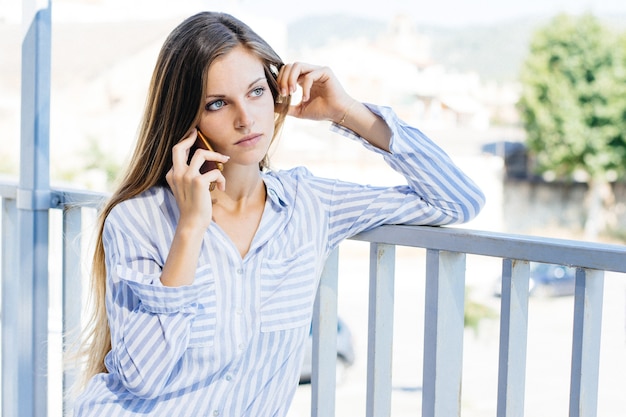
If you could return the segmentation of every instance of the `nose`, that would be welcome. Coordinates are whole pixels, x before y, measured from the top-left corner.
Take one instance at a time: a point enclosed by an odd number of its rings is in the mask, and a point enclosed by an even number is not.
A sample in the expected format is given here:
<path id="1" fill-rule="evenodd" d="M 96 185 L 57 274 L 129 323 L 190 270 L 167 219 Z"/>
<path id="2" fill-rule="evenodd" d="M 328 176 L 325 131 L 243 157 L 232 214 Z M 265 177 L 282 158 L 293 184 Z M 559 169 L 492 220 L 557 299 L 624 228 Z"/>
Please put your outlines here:
<path id="1" fill-rule="evenodd" d="M 237 109 L 236 116 L 234 122 L 235 128 L 238 129 L 249 128 L 254 124 L 254 120 L 252 114 L 250 110 L 245 103 L 237 105 Z"/>

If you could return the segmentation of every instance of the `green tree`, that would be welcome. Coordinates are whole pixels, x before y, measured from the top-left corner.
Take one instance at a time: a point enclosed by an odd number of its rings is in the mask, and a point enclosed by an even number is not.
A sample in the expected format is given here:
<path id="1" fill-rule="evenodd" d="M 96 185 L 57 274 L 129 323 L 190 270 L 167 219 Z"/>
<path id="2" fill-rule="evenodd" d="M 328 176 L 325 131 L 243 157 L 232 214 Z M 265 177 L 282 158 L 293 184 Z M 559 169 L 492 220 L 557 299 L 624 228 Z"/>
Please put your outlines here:
<path id="1" fill-rule="evenodd" d="M 594 238 L 607 225 L 606 206 L 613 198 L 610 182 L 625 175 L 626 162 L 626 38 L 612 31 L 591 14 L 576 17 L 565 15 L 556 16 L 547 26 L 538 30 L 531 39 L 530 52 L 523 65 L 521 74 L 522 92 L 519 107 L 527 136 L 527 144 L 540 173 L 550 172 L 560 179 L 570 179 L 583 176 L 589 185 L 585 231 L 589 238 Z"/>

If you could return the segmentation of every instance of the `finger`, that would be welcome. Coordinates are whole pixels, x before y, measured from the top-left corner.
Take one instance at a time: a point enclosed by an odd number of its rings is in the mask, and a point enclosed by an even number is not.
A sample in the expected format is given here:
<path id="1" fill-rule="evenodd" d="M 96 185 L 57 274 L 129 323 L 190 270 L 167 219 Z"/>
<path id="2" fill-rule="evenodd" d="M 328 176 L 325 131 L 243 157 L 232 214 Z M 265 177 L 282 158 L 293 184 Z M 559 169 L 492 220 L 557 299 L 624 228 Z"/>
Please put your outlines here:
<path id="1" fill-rule="evenodd" d="M 221 163 L 221 165 L 223 170 L 223 166 L 230 158 L 230 157 L 216 152 L 198 148 L 195 151 L 189 163 L 189 167 L 191 170 L 195 170 L 195 172 L 199 172 L 205 162 L 212 162 L 219 167 Z"/>
<path id="2" fill-rule="evenodd" d="M 189 152 L 191 148 L 195 142 L 197 138 L 197 134 L 195 128 L 189 135 L 177 143 L 172 149 L 172 160 L 174 168 L 178 167 L 182 167 L 186 165 L 189 157 Z"/>
<path id="3" fill-rule="evenodd" d="M 319 68 L 319 67 L 309 64 L 298 62 L 284 65 L 279 74 L 278 80 L 282 93 L 294 94 L 297 88 L 303 75 L 305 76 L 309 73 Z"/>
<path id="4" fill-rule="evenodd" d="M 332 83 L 329 83 L 332 77 L 329 67 L 313 67 L 311 70 L 303 74 L 298 81 L 303 91 L 303 101 L 308 101 L 311 97 L 311 92 L 314 86 L 317 85 L 321 88 L 315 91 L 324 91 L 324 96 L 326 99 L 329 94 L 334 94 Z"/>
<path id="5" fill-rule="evenodd" d="M 204 174 L 211 182 L 210 183 L 209 190 L 212 191 L 217 187 L 220 191 L 225 191 L 226 187 L 226 180 L 224 176 L 220 170 L 215 169 Z"/>
<path id="6" fill-rule="evenodd" d="M 297 63 L 291 63 L 285 65 L 282 67 L 277 80 L 282 97 L 283 96 L 288 96 L 292 94 L 296 91 L 297 85 L 297 79 L 300 73 L 299 64 Z"/>
<path id="7" fill-rule="evenodd" d="M 284 64 L 281 68 L 277 77 L 277 82 L 281 97 L 282 96 L 287 96 L 289 91 L 287 81 L 293 64 Z"/>
<path id="8" fill-rule="evenodd" d="M 202 189 L 212 191 L 217 187 L 224 192 L 225 188 L 225 183 L 226 181 L 220 169 L 213 169 L 200 175 L 193 179 L 196 184 Z"/>
<path id="9" fill-rule="evenodd" d="M 313 71 L 301 76 L 298 80 L 302 90 L 302 102 L 306 102 L 309 100 L 310 96 L 311 89 L 313 85 L 319 78 L 318 71 Z"/>
<path id="10" fill-rule="evenodd" d="M 286 79 L 285 81 L 290 94 L 295 93 L 298 85 L 298 80 L 305 70 L 303 64 L 295 62 L 292 66 L 290 71 L 286 75 Z"/>

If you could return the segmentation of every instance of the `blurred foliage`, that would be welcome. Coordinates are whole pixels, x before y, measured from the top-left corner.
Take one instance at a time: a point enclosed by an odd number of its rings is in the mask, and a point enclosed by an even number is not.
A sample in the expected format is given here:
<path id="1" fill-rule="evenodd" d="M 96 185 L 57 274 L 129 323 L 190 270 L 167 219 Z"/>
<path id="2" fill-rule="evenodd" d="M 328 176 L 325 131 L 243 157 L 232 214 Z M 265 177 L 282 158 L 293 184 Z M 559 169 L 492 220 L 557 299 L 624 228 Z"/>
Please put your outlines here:
<path id="1" fill-rule="evenodd" d="M 100 144 L 100 141 L 94 138 L 89 138 L 88 143 L 89 145 L 87 150 L 82 155 L 85 161 L 85 169 L 89 170 L 94 169 L 98 169 L 104 172 L 106 179 L 108 185 L 112 184 L 116 179 L 120 171 L 121 167 L 115 156 L 103 149 Z"/>
<path id="2" fill-rule="evenodd" d="M 598 181 L 608 181 L 624 176 L 626 169 L 626 36 L 611 30 L 590 14 L 574 17 L 564 14 L 555 17 L 550 23 L 536 32 L 531 40 L 530 50 L 521 71 L 523 91 L 518 105 L 527 135 L 527 144 L 535 159 L 536 167 L 539 172 L 551 171 L 559 178 L 568 179 L 578 172 L 584 172 L 588 178 Z"/>
<path id="3" fill-rule="evenodd" d="M 110 191 L 112 186 L 116 180 L 121 169 L 121 165 L 114 155 L 108 152 L 101 146 L 100 141 L 95 138 L 86 139 L 87 147 L 77 155 L 78 166 L 70 164 L 57 170 L 56 176 L 65 181 L 80 185 L 92 190 L 101 191 Z"/>
<path id="4" fill-rule="evenodd" d="M 471 329 L 476 333 L 478 332 L 480 323 L 483 319 L 493 319 L 498 317 L 498 312 L 489 306 L 480 302 L 473 300 L 470 296 L 471 291 L 466 288 L 465 297 L 464 326 Z"/>

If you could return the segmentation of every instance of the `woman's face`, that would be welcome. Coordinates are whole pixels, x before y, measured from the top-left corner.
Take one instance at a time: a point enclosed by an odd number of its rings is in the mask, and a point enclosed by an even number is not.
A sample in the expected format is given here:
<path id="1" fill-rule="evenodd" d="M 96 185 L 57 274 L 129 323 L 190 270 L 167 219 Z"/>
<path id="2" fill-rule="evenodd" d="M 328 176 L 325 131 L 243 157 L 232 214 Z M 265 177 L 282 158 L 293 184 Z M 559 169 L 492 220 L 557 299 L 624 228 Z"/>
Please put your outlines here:
<path id="1" fill-rule="evenodd" d="M 252 53 L 243 47 L 238 47 L 214 61 L 209 68 L 207 86 L 204 96 L 204 106 L 201 112 L 199 127 L 208 139 L 215 151 L 231 157 L 228 164 L 253 165 L 258 169 L 258 164 L 267 153 L 274 131 L 274 101 L 266 78 L 261 60 Z"/>

